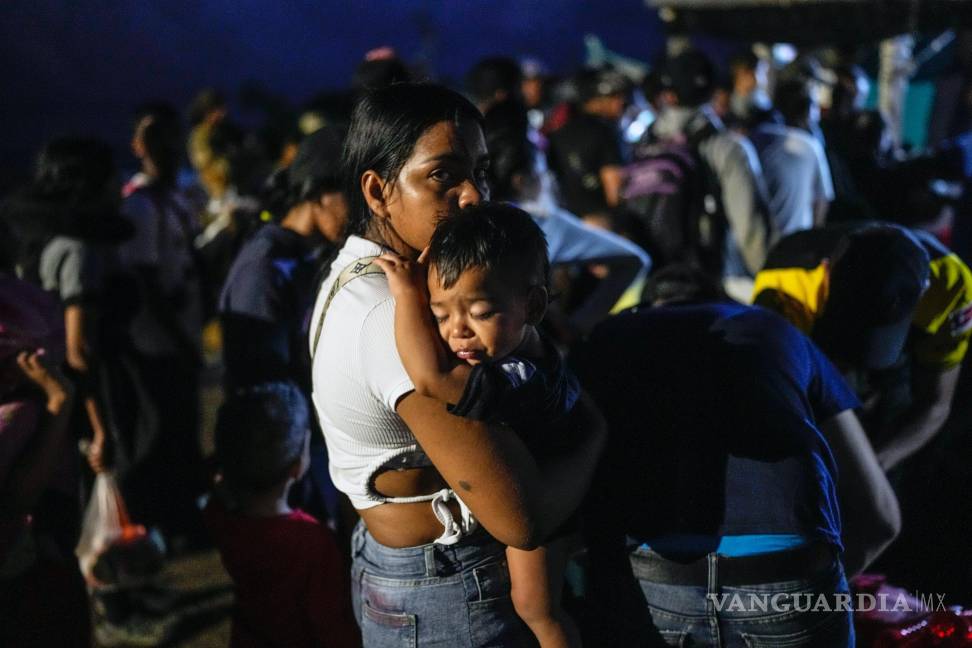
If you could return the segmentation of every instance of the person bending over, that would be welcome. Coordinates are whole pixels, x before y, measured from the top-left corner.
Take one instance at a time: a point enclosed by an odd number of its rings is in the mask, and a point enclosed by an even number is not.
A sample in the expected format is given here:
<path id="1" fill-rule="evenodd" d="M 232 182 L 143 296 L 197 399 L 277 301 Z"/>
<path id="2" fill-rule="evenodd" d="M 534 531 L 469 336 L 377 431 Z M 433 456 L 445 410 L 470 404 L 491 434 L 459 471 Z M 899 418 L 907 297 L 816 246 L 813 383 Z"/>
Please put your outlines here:
<path id="1" fill-rule="evenodd" d="M 418 393 L 445 402 L 451 414 L 480 420 L 508 424 L 521 436 L 534 455 L 554 453 L 566 437 L 564 422 L 580 394 L 577 380 L 567 371 L 557 350 L 536 329 L 547 307 L 546 279 L 549 268 L 544 234 L 527 213 L 510 205 L 483 202 L 439 223 L 419 264 L 388 252 L 376 260 L 388 277 L 390 290 L 395 299 L 395 326 L 397 349 Z M 559 603 L 568 551 L 569 529 L 561 529 L 545 544 L 533 550 L 507 549 L 514 607 L 544 648 L 581 645 L 578 631 Z M 421 261 L 428 262 L 428 276 Z"/>

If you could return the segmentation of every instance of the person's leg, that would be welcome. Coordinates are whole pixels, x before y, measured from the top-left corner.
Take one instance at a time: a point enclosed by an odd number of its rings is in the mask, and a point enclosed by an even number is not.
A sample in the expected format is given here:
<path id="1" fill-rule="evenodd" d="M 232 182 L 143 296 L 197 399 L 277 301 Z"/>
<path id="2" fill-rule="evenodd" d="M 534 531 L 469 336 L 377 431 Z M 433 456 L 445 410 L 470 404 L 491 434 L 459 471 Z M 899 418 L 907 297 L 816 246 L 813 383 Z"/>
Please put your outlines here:
<path id="1" fill-rule="evenodd" d="M 567 539 L 559 539 L 529 552 L 507 547 L 506 554 L 511 578 L 511 596 L 516 612 L 528 626 L 543 648 L 556 648 L 579 647 L 581 643 L 579 633 L 573 621 L 562 608 L 561 601 L 565 569 L 568 557 Z"/>

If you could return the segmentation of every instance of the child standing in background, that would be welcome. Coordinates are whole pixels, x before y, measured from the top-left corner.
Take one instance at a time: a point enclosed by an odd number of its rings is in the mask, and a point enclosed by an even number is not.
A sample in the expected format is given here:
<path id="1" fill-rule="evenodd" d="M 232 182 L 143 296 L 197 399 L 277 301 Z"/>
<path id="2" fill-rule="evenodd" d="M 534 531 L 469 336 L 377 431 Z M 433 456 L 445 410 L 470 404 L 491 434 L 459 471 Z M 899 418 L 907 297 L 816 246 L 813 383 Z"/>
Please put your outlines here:
<path id="1" fill-rule="evenodd" d="M 309 415 L 305 398 L 294 383 L 273 381 L 234 392 L 220 409 L 215 440 L 221 479 L 205 512 L 206 522 L 222 556 L 222 562 L 235 584 L 236 598 L 230 645 L 234 648 L 261 646 L 342 648 L 360 646 L 360 637 L 351 609 L 346 570 L 331 531 L 307 514 L 286 504 L 291 485 L 305 473 L 309 464 Z"/>
<path id="2" fill-rule="evenodd" d="M 396 344 L 403 363 L 418 393 L 445 402 L 453 415 L 511 425 L 537 458 L 571 446 L 563 422 L 579 397 L 579 385 L 554 347 L 539 334 L 536 328 L 546 311 L 548 298 L 546 284 L 549 267 L 545 236 L 527 213 L 510 205 L 482 203 L 440 221 L 421 260 L 428 262 L 428 277 L 423 266 L 388 252 L 374 261 L 385 271 L 396 306 L 395 317 Z M 507 548 L 512 599 L 517 612 L 545 648 L 580 646 L 579 631 L 560 605 L 568 548 L 566 535 L 560 532 L 543 546 L 531 551 Z"/>

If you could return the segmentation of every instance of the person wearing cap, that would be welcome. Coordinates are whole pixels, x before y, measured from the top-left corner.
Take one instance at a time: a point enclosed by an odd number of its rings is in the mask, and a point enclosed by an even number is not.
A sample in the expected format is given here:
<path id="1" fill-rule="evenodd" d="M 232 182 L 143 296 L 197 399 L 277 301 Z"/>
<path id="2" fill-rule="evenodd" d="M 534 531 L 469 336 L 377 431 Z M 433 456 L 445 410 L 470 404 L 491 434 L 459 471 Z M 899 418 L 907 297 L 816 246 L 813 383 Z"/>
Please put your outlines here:
<path id="1" fill-rule="evenodd" d="M 571 357 L 571 364 L 606 416 L 611 434 L 585 510 L 590 580 L 588 594 L 597 635 L 612 636 L 612 645 L 687 645 L 712 646 L 793 645 L 838 647 L 854 645 L 850 610 L 835 607 L 839 596 L 848 596 L 847 577 L 864 569 L 894 538 L 901 524 L 897 501 L 855 415 L 858 400 L 835 367 L 813 342 L 775 313 L 727 300 L 717 280 L 689 266 L 672 264 L 650 278 L 642 304 L 603 322 Z M 825 613 L 793 601 L 822 597 L 830 603 Z"/>
<path id="2" fill-rule="evenodd" d="M 608 69 L 588 69 L 581 72 L 576 81 L 580 111 L 564 126 L 551 134 L 548 152 L 548 164 L 560 183 L 563 207 L 582 218 L 595 214 L 601 214 L 618 205 L 622 176 L 622 160 L 619 121 L 624 111 L 628 89 L 626 79 L 618 72 Z"/>
<path id="3" fill-rule="evenodd" d="M 888 224 L 855 224 L 833 226 L 796 233 L 783 239 L 772 249 L 764 269 L 755 277 L 754 303 L 778 312 L 812 338 L 852 382 L 865 404 L 862 417 L 883 468 L 891 469 L 930 441 L 947 419 L 972 330 L 972 271 L 954 254 L 926 233 Z"/>
<path id="4" fill-rule="evenodd" d="M 223 334 L 223 350 L 227 386 L 231 389 L 271 381 L 294 380 L 307 389 L 310 385 L 308 354 L 301 329 L 313 295 L 315 277 L 323 243 L 341 242 L 347 213 L 347 204 L 341 184 L 340 164 L 343 135 L 336 127 L 324 127 L 303 140 L 293 164 L 273 176 L 265 200 L 264 219 L 270 220 L 240 250 L 223 285 L 218 304 Z"/>
<path id="5" fill-rule="evenodd" d="M 720 190 L 721 211 L 725 216 L 729 231 L 726 242 L 723 270 L 725 284 L 733 296 L 748 294 L 751 279 L 762 266 L 771 240 L 772 231 L 766 205 L 766 196 L 759 159 L 750 142 L 745 138 L 726 129 L 709 105 L 712 94 L 714 74 L 713 67 L 707 56 L 697 50 L 688 50 L 664 62 L 657 78 L 660 114 L 645 136 L 653 139 L 697 142 L 698 156 L 715 178 Z"/>

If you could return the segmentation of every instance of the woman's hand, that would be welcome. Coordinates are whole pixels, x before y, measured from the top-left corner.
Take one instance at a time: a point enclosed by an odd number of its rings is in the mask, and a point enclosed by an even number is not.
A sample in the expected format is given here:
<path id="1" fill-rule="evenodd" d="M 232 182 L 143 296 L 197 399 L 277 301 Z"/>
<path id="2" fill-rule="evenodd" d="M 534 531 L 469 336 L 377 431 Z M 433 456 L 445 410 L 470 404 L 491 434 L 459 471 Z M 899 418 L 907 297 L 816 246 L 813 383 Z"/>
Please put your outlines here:
<path id="1" fill-rule="evenodd" d="M 387 252 L 375 259 L 375 263 L 384 271 L 389 283 L 389 289 L 393 297 L 398 300 L 404 297 L 412 299 L 425 299 L 427 295 L 427 281 L 426 266 L 421 263 L 425 254 L 417 261 L 413 261 L 404 257 L 391 252 Z"/>
<path id="2" fill-rule="evenodd" d="M 93 472 L 98 473 L 105 472 L 107 468 L 105 461 L 105 452 L 104 441 L 99 439 L 94 439 L 87 446 L 85 450 L 85 456 Z"/>
<path id="3" fill-rule="evenodd" d="M 32 351 L 24 351 L 19 353 L 17 357 L 17 364 L 26 377 L 43 391 L 47 397 L 47 409 L 52 414 L 58 414 L 73 395 L 73 386 L 63 375 L 58 367 L 50 362 L 43 349 Z"/>

